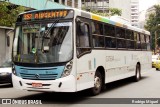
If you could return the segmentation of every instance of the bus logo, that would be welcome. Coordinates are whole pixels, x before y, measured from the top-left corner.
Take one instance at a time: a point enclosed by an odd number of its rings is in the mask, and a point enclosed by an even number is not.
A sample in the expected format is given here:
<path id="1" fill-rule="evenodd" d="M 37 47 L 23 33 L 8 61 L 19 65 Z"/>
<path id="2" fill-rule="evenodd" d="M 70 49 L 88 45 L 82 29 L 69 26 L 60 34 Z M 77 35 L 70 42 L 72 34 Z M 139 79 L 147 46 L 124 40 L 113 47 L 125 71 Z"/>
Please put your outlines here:
<path id="1" fill-rule="evenodd" d="M 39 79 L 40 75 L 39 74 L 35 74 L 35 78 L 38 79 Z"/>

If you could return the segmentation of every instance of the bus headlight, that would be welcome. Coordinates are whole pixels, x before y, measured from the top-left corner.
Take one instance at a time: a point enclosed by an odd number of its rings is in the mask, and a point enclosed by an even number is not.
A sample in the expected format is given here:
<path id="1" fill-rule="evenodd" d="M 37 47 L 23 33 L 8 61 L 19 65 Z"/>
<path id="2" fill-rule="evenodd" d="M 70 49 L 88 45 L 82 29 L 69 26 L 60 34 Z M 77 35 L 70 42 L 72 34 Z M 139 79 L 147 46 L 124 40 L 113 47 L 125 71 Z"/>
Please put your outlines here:
<path id="1" fill-rule="evenodd" d="M 71 61 L 68 63 L 67 63 L 65 67 L 61 77 L 65 77 L 69 75 L 70 75 L 70 73 L 72 69 L 73 62 Z"/>
<path id="2" fill-rule="evenodd" d="M 16 71 L 14 65 L 12 65 L 12 72 L 15 76 L 16 75 Z"/>

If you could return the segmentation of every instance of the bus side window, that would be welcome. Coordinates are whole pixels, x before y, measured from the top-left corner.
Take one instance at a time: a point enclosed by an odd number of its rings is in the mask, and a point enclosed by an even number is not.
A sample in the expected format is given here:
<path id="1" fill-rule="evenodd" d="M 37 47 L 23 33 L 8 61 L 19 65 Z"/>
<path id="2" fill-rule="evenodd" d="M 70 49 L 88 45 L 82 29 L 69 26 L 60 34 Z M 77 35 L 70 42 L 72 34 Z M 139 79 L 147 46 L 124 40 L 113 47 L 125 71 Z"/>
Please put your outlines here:
<path id="1" fill-rule="evenodd" d="M 140 35 L 141 34 L 137 33 L 137 49 L 141 49 L 141 42 Z"/>
<path id="2" fill-rule="evenodd" d="M 89 51 L 90 51 L 90 46 L 89 35 L 90 37 L 89 32 L 89 25 L 86 23 L 79 21 L 77 23 L 76 30 L 77 36 L 76 34 L 77 38 L 76 36 L 77 41 L 76 39 L 77 53 L 78 57 L 79 56 Z"/>
<path id="3" fill-rule="evenodd" d="M 104 47 L 104 42 L 103 29 L 103 24 L 99 23 L 94 21 L 94 22 L 91 23 L 92 29 L 92 35 L 93 39 L 92 37 L 93 45 L 95 47 Z"/>
<path id="4" fill-rule="evenodd" d="M 116 37 L 119 38 L 125 38 L 125 30 L 119 27 L 116 27 Z"/>
<path id="5" fill-rule="evenodd" d="M 141 48 L 145 50 L 146 48 L 146 44 L 145 35 L 144 34 L 140 34 L 141 42 Z"/>
<path id="6" fill-rule="evenodd" d="M 116 39 L 114 38 L 109 37 L 105 37 L 105 47 L 108 48 L 116 48 Z"/>
<path id="7" fill-rule="evenodd" d="M 77 30 L 77 37 L 78 35 L 77 39 L 79 39 L 78 42 L 79 42 L 78 45 L 80 47 L 89 47 L 89 29 L 88 25 L 84 23 L 81 23 L 77 26 L 79 26 L 79 30 Z"/>
<path id="8" fill-rule="evenodd" d="M 115 37 L 115 27 L 111 25 L 107 24 L 105 24 L 104 27 L 104 35 L 106 36 Z"/>
<path id="9" fill-rule="evenodd" d="M 149 52 L 151 48 L 150 45 L 150 36 L 149 35 L 145 35 L 146 37 L 146 48 Z"/>
<path id="10" fill-rule="evenodd" d="M 103 35 L 103 24 L 102 24 L 98 22 L 94 21 L 91 23 L 92 27 L 92 33 L 95 34 L 99 35 Z"/>

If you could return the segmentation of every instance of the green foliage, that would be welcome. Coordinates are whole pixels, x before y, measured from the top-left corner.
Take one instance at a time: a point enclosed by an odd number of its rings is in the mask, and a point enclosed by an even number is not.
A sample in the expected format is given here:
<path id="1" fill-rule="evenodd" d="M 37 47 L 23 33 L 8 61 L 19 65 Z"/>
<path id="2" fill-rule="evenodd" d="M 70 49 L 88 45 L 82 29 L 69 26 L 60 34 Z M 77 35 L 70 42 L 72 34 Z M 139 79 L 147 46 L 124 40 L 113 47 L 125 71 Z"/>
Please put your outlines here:
<path id="1" fill-rule="evenodd" d="M 109 8 L 110 14 L 110 16 L 112 16 L 116 15 L 121 16 L 122 12 L 123 11 L 117 8 Z"/>
<path id="2" fill-rule="evenodd" d="M 112 16 L 116 15 L 121 16 L 122 12 L 123 11 L 117 8 L 109 8 L 109 12 L 108 13 L 105 9 L 104 12 L 102 12 L 95 10 L 91 9 L 90 12 L 91 12 L 98 15 L 105 16 Z M 85 7 L 82 7 L 82 10 L 88 11 L 87 10 Z"/>
<path id="3" fill-rule="evenodd" d="M 105 16 L 109 16 L 109 14 L 105 12 L 103 13 L 104 12 L 99 12 L 96 10 L 91 10 L 90 12 L 98 15 Z"/>
<path id="4" fill-rule="evenodd" d="M 155 5 L 154 8 L 155 8 L 155 12 L 151 13 L 149 16 L 149 17 L 146 22 L 146 25 L 144 26 L 146 30 L 150 31 L 150 32 L 152 36 L 152 49 L 155 49 L 155 32 L 157 32 L 158 36 L 157 34 L 157 38 L 158 38 L 160 37 L 160 5 Z M 158 39 L 158 42 L 159 43 L 160 43 L 160 39 Z M 160 44 L 157 45 L 159 45 L 160 47 Z"/>
<path id="5" fill-rule="evenodd" d="M 25 8 L 21 6 L 16 6 L 11 4 L 7 2 L 0 2 L 0 17 L 1 15 L 0 22 L 0 26 L 2 26 L 13 27 L 15 24 L 16 19 L 19 13 L 23 12 Z"/>

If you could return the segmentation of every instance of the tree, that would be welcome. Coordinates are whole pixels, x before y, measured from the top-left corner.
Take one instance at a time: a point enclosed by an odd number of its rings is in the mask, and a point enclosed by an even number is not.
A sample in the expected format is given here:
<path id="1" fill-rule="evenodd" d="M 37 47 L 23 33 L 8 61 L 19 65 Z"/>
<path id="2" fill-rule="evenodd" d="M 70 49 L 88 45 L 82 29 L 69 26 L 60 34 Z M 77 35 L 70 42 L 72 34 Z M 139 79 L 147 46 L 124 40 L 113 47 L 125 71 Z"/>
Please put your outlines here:
<path id="1" fill-rule="evenodd" d="M 103 12 L 105 13 L 101 12 L 100 12 L 96 10 L 90 10 L 90 12 L 98 15 L 105 16 L 109 16 L 109 13 Z"/>
<path id="2" fill-rule="evenodd" d="M 155 49 L 155 33 L 159 34 L 156 36 L 159 37 L 160 37 L 160 25 L 159 27 L 160 23 L 160 5 L 154 5 L 154 7 L 155 11 L 149 15 L 149 17 L 146 22 L 145 26 L 144 26 L 146 30 L 150 31 L 150 32 L 152 36 L 152 49 Z M 158 39 L 158 43 L 160 43 L 160 39 Z M 160 44 L 157 45 L 160 46 Z"/>
<path id="3" fill-rule="evenodd" d="M 88 10 L 86 8 L 82 7 L 82 10 L 88 11 L 89 11 L 95 14 L 103 16 L 109 16 L 107 17 L 116 15 L 121 16 L 122 12 L 122 10 L 117 8 L 109 8 L 109 12 L 105 11 L 103 12 L 92 9 L 88 9 Z"/>
<path id="4" fill-rule="evenodd" d="M 122 12 L 122 10 L 117 8 L 109 8 L 110 14 L 110 16 L 112 16 L 116 15 L 121 16 Z"/>
<path id="5" fill-rule="evenodd" d="M 21 6 L 17 6 L 9 3 L 7 2 L 0 2 L 0 17 L 1 15 L 0 20 L 0 26 L 2 26 L 13 27 L 15 24 L 15 22 L 19 13 L 23 12 L 25 9 L 25 8 Z"/>

